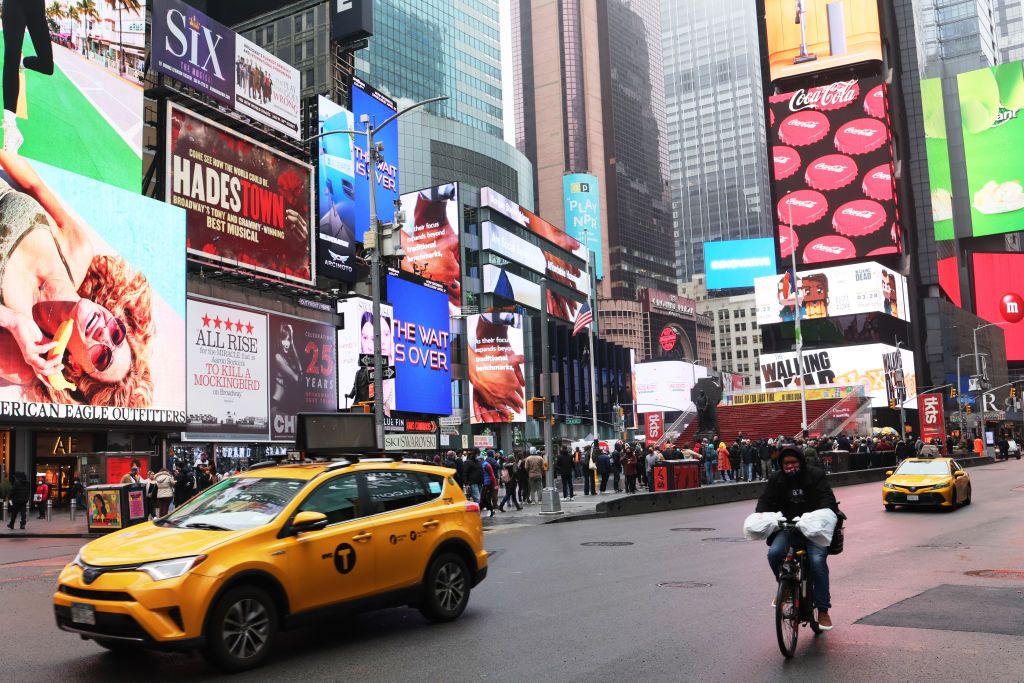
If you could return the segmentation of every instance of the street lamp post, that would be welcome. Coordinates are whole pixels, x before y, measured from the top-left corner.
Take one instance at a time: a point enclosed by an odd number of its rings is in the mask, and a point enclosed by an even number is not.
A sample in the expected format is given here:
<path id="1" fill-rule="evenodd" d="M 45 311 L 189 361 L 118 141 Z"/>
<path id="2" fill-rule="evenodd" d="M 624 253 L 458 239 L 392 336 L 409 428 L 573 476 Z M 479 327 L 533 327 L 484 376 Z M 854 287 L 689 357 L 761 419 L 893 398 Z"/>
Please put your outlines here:
<path id="1" fill-rule="evenodd" d="M 957 384 L 956 388 L 957 392 L 958 416 L 958 420 L 962 438 L 964 430 L 963 411 L 962 390 L 961 392 L 962 385 L 960 365 L 960 361 L 964 358 L 973 356 L 974 354 L 969 353 L 959 355 L 957 359 Z M 980 355 L 990 355 L 985 352 Z"/>
<path id="2" fill-rule="evenodd" d="M 901 439 L 906 439 L 906 428 L 905 403 L 907 399 L 905 398 L 900 404 L 901 433 L 900 436 Z M 902 341 L 897 340 L 897 353 L 898 355 L 903 343 Z M 900 368 L 902 368 L 902 361 L 900 364 Z M 894 379 L 894 388 L 895 386 L 895 377 Z"/>
<path id="3" fill-rule="evenodd" d="M 982 329 L 993 326 L 1003 326 L 1010 323 L 986 323 L 986 324 L 975 327 L 973 331 L 973 341 L 975 368 L 975 374 L 979 379 L 979 387 L 978 396 L 980 400 L 979 414 L 980 426 L 979 430 L 982 441 L 983 447 L 987 446 L 985 430 L 985 418 L 984 393 L 982 386 L 982 381 L 979 363 L 977 332 Z"/>
<path id="4" fill-rule="evenodd" d="M 369 222 L 370 232 L 373 236 L 370 250 L 371 264 L 372 323 L 374 356 L 373 366 L 374 372 L 374 407 L 377 447 L 384 448 L 383 370 L 382 365 L 380 317 L 381 297 L 380 287 L 381 245 L 376 205 L 376 164 L 383 149 L 383 143 L 374 143 L 375 134 L 401 116 L 412 110 L 430 103 L 446 100 L 448 96 L 440 96 L 418 102 L 398 111 L 386 119 L 378 126 L 374 126 L 366 113 L 360 117 L 360 122 L 365 125 L 365 130 L 343 130 L 320 133 L 303 141 L 303 145 L 332 134 L 342 134 L 365 135 L 367 141 L 369 199 Z"/>

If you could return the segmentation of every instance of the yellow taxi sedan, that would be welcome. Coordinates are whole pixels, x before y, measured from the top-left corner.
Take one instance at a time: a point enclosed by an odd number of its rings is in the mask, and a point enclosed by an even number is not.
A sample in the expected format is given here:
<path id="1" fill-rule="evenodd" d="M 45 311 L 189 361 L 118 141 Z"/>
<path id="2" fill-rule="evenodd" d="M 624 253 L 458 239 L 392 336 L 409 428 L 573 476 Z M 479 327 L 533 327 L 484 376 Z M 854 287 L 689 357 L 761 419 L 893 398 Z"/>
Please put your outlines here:
<path id="1" fill-rule="evenodd" d="M 887 478 L 883 484 L 882 501 L 887 511 L 893 511 L 898 506 L 937 506 L 952 510 L 962 505 L 970 505 L 972 497 L 972 488 L 969 474 L 953 458 L 909 458 L 900 463 L 896 470 L 887 472 Z"/>
<path id="2" fill-rule="evenodd" d="M 411 604 L 433 621 L 452 621 L 466 609 L 470 592 L 488 573 L 478 504 L 467 501 L 449 469 L 408 462 L 381 459 L 331 463 L 257 466 L 247 472 L 218 483 L 162 519 L 122 530 L 88 543 L 61 573 L 53 600 L 57 626 L 114 651 L 147 647 L 176 650 L 201 650 L 214 663 L 231 672 L 255 667 L 267 657 L 278 631 L 329 613 Z"/>

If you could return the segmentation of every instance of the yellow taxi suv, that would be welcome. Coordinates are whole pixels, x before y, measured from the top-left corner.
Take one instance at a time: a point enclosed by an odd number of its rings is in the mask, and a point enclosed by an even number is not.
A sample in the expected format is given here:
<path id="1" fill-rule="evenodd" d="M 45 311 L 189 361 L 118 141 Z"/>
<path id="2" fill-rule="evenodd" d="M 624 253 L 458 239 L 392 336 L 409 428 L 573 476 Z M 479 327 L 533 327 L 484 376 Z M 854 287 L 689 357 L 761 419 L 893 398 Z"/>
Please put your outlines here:
<path id="1" fill-rule="evenodd" d="M 903 461 L 895 471 L 888 471 L 882 494 L 883 503 L 887 511 L 893 511 L 898 506 L 934 506 L 953 510 L 962 505 L 970 505 L 972 497 L 972 488 L 969 474 L 952 458 L 910 458 Z"/>
<path id="2" fill-rule="evenodd" d="M 148 647 L 173 650 L 201 650 L 215 664 L 232 672 L 261 664 L 270 651 L 278 631 L 329 613 L 411 605 L 435 622 L 457 619 L 467 606 L 471 590 L 488 574 L 478 505 L 467 501 L 448 468 L 388 459 L 352 460 L 333 463 L 281 465 L 266 463 L 214 485 L 162 519 L 125 529 L 88 543 L 62 572 L 53 599 L 57 626 L 114 651 Z"/>

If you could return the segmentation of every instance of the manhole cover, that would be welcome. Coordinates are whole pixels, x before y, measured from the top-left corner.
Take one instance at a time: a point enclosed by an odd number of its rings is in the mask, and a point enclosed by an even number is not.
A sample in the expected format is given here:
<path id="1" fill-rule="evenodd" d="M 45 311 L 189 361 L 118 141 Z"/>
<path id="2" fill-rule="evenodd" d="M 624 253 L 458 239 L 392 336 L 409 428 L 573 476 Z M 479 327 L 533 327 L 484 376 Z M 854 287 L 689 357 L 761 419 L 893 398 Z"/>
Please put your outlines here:
<path id="1" fill-rule="evenodd" d="M 633 542 L 617 541 L 600 541 L 598 542 L 587 542 L 581 543 L 582 546 L 593 547 L 616 547 L 633 545 Z"/>
<path id="2" fill-rule="evenodd" d="M 747 539 L 742 537 L 713 537 L 701 539 L 702 541 L 711 542 L 734 543 L 743 543 L 747 542 Z"/>
<path id="3" fill-rule="evenodd" d="M 716 530 L 715 528 L 701 527 L 682 527 L 680 528 L 671 528 L 670 531 L 677 532 L 701 532 L 712 531 Z"/>
<path id="4" fill-rule="evenodd" d="M 966 575 L 984 578 L 988 578 L 1012 580 L 1024 580 L 1024 570 L 998 570 L 974 570 L 965 572 Z"/>
<path id="5" fill-rule="evenodd" d="M 674 588 L 681 588 L 685 589 L 692 588 L 705 588 L 712 587 L 713 584 L 704 582 L 692 581 L 671 581 L 669 582 L 664 582 L 657 584 L 659 587 Z"/>

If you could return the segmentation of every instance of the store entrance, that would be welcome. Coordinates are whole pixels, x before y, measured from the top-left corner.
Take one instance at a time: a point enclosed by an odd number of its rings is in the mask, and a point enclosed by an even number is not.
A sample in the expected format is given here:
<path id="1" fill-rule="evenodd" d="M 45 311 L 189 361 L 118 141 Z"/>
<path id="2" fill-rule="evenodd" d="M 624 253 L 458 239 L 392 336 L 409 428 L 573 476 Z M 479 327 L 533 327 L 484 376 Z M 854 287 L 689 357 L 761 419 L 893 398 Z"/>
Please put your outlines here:
<path id="1" fill-rule="evenodd" d="M 36 477 L 32 483 L 33 490 L 40 477 L 44 478 L 50 489 L 50 498 L 53 502 L 54 507 L 66 507 L 70 500 L 70 492 L 76 473 L 76 462 L 74 458 L 60 457 L 52 458 L 36 458 Z"/>

